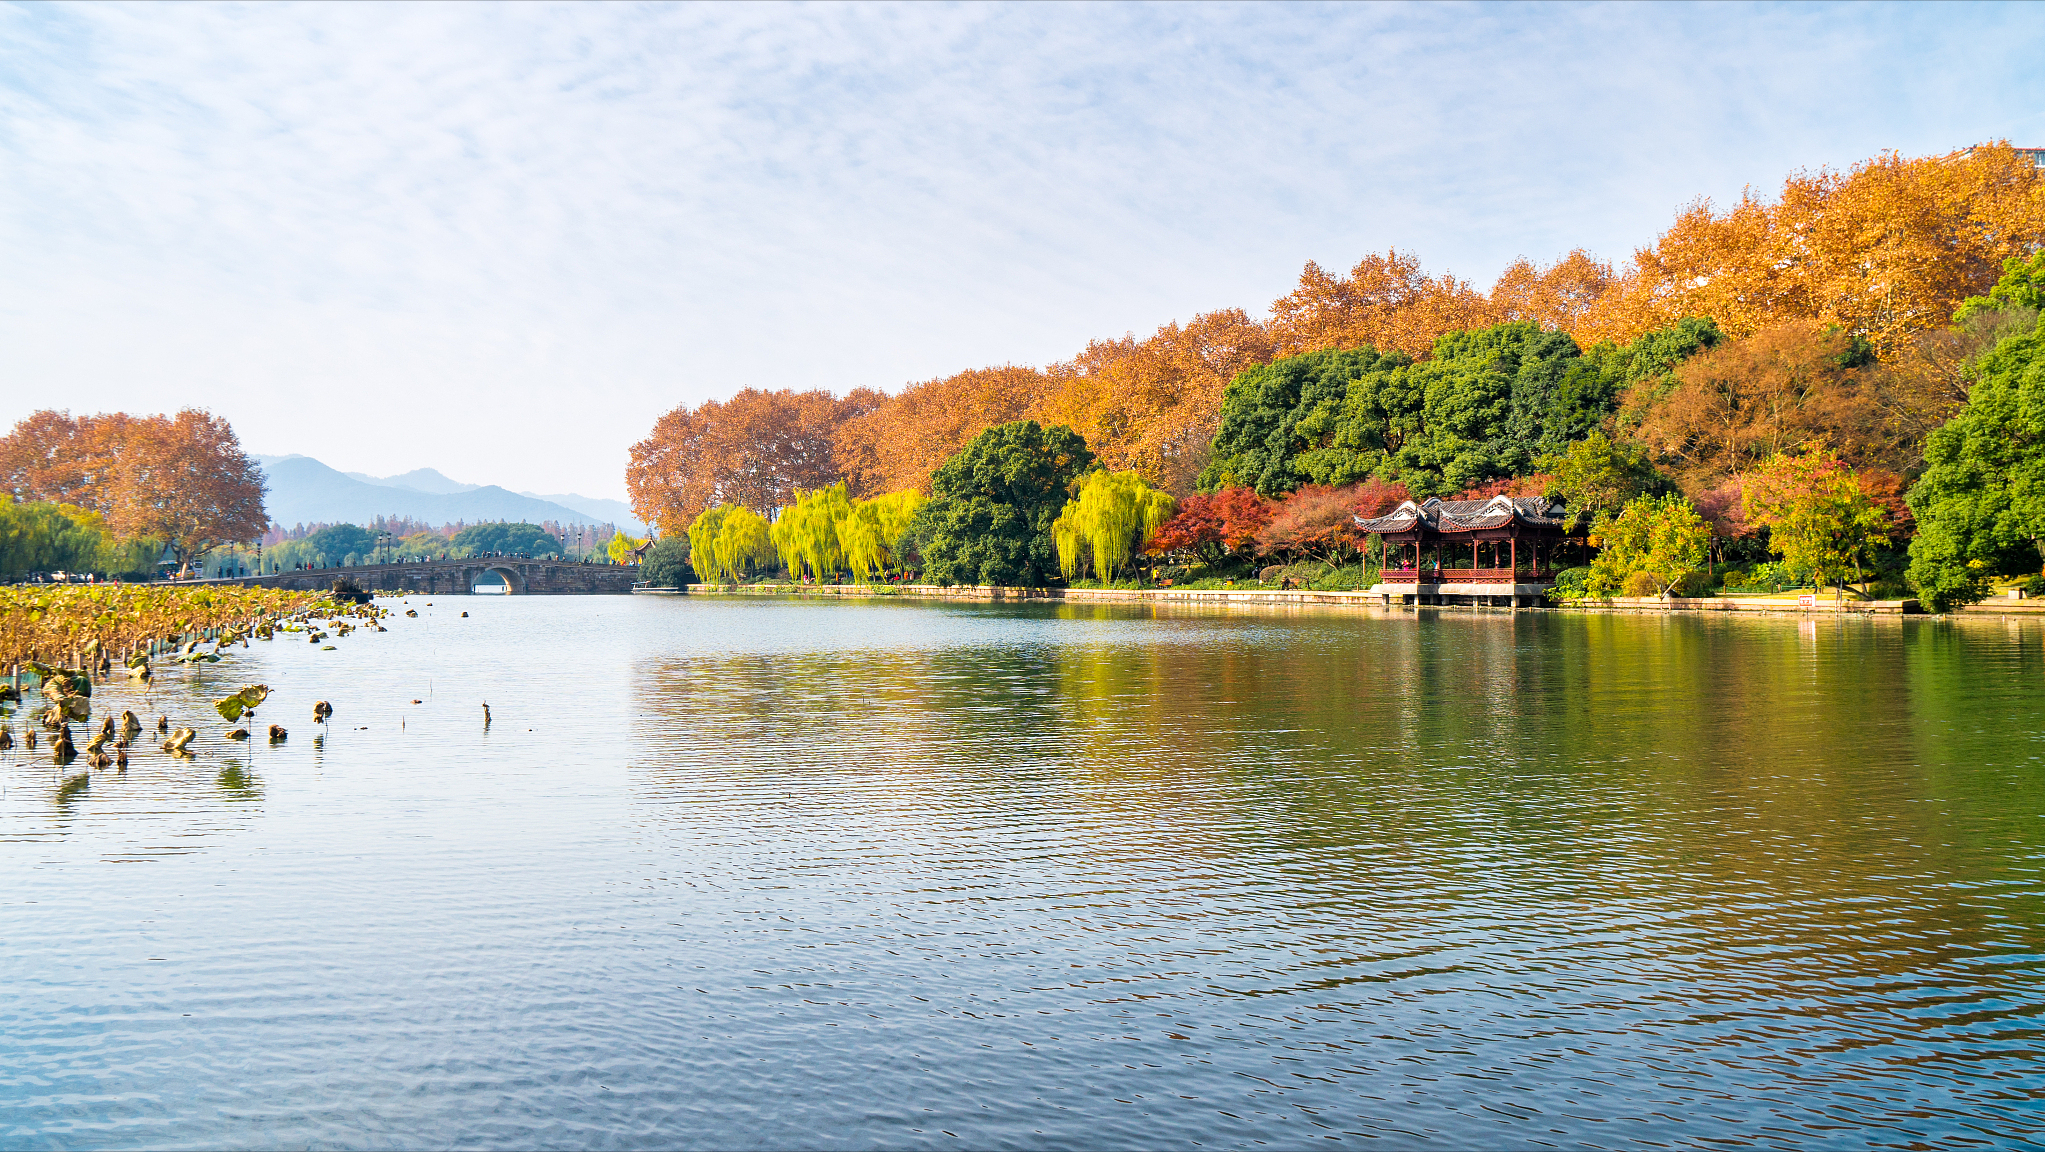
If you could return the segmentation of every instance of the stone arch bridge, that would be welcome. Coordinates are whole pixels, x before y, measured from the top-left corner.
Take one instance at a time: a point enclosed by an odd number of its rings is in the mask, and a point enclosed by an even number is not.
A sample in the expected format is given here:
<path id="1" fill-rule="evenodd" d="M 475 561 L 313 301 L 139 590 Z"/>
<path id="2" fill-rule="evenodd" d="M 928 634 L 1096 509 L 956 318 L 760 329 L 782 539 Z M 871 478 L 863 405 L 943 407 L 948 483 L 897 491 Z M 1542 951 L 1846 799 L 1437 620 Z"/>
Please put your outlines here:
<path id="1" fill-rule="evenodd" d="M 284 572 L 260 576 L 209 580 L 200 582 L 311 591 L 329 591 L 337 581 L 346 580 L 367 591 L 448 595 L 470 593 L 488 572 L 502 580 L 510 594 L 629 594 L 640 570 L 631 566 L 583 564 L 553 560 L 480 557 L 469 559 L 378 564 Z"/>

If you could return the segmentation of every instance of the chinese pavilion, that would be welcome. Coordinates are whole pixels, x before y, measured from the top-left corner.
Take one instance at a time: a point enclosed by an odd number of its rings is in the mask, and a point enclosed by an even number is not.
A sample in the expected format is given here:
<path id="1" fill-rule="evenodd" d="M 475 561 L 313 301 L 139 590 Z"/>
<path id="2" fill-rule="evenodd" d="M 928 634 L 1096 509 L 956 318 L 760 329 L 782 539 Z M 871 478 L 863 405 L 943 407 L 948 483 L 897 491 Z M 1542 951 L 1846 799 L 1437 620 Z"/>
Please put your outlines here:
<path id="1" fill-rule="evenodd" d="M 1381 518 L 1355 517 L 1357 530 L 1378 536 L 1382 542 L 1382 580 L 1371 592 L 1406 603 L 1440 603 L 1446 598 L 1494 604 L 1507 599 L 1515 607 L 1534 602 L 1552 586 L 1558 548 L 1573 536 L 1566 511 L 1545 499 L 1499 496 L 1484 500 L 1403 502 Z"/>

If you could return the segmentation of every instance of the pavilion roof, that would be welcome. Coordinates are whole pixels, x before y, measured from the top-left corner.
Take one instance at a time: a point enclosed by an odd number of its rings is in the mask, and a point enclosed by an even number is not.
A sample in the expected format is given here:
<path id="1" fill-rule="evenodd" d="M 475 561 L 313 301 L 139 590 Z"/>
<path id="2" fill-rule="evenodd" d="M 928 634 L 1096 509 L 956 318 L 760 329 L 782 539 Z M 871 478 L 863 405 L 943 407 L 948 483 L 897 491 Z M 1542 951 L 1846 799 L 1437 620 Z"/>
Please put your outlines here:
<path id="1" fill-rule="evenodd" d="M 1423 502 L 1404 501 L 1384 516 L 1375 518 L 1354 517 L 1357 528 L 1369 534 L 1391 534 L 1418 531 L 1425 533 L 1457 533 L 1504 528 L 1515 523 L 1559 533 L 1567 530 L 1568 518 L 1566 511 L 1544 498 L 1514 497 L 1500 495 L 1484 500 L 1446 501 L 1431 497 Z"/>

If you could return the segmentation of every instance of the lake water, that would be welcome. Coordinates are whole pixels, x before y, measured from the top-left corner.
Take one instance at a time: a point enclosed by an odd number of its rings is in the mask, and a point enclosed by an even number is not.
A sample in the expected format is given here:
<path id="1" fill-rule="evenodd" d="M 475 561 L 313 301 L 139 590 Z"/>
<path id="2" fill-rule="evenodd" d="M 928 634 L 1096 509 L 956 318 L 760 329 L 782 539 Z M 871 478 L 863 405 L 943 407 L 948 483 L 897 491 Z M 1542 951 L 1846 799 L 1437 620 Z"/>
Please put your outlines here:
<path id="1" fill-rule="evenodd" d="M 144 752 L 126 773 L 61 771 L 16 747 L 0 770 L 0 1146 L 585 1146 L 589 1147 L 1872 1146 L 2045 1143 L 2045 626 L 2013 621 L 1722 619 L 1431 610 L 1373 613 L 636 598 L 451 597 L 325 650 L 284 637 L 192 675 L 165 671 L 145 709 L 117 682 L 94 701 L 197 722 L 196 760 Z M 251 680 L 275 690 L 258 719 L 291 729 L 283 746 L 232 746 L 205 702 Z M 336 706 L 324 736 L 309 715 L 316 698 Z"/>

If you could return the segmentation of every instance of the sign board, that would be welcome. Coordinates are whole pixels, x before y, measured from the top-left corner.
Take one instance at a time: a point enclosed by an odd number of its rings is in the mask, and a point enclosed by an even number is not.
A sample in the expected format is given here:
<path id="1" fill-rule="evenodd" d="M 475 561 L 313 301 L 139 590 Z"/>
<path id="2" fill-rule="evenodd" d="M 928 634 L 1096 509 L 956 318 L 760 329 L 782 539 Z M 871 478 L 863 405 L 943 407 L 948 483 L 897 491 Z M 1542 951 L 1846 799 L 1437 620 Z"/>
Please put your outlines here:
<path id="1" fill-rule="evenodd" d="M 1815 605 L 1815 595 L 1812 593 L 1803 593 L 1798 596 L 1797 604 L 1801 608 L 1813 608 Z"/>

